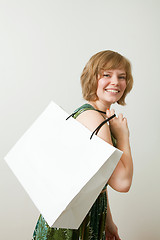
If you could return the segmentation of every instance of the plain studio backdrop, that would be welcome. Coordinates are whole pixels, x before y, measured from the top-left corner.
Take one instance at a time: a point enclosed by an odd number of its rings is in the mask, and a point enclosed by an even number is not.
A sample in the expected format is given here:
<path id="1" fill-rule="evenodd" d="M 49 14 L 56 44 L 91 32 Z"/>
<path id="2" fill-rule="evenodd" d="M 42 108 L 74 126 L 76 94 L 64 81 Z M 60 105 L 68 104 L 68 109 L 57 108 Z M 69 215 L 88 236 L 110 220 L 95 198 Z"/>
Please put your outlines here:
<path id="1" fill-rule="evenodd" d="M 109 200 L 114 221 L 117 225 L 122 240 L 156 240 L 160 239 L 160 209 L 159 205 L 160 191 L 160 176 L 159 172 L 160 164 L 158 140 L 159 124 L 159 104 L 160 77 L 159 70 L 160 42 L 160 1 L 152 0 L 145 1 L 113 0 L 83 0 L 79 1 L 73 0 L 0 0 L 0 7 L 0 239 L 7 240 L 30 240 L 39 214 L 38 210 L 4 161 L 4 157 L 11 148 L 52 100 L 58 104 L 69 113 L 83 103 L 79 78 L 84 66 L 91 56 L 97 52 L 109 49 L 119 52 L 130 60 L 132 64 L 134 83 L 133 91 L 126 98 L 127 105 L 123 107 L 115 104 L 116 114 L 122 112 L 128 119 L 130 131 L 130 136 L 134 165 L 134 176 L 131 190 L 127 193 L 119 193 L 109 188 Z"/>

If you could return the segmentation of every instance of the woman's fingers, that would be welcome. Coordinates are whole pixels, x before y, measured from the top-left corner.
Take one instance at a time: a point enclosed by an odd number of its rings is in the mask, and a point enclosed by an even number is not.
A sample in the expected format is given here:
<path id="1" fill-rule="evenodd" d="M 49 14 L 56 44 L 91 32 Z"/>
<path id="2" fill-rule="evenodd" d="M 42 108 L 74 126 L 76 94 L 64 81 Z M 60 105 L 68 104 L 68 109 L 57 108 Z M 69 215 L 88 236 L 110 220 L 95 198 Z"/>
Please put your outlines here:
<path id="1" fill-rule="evenodd" d="M 111 109 L 110 114 L 111 112 L 111 116 L 115 114 L 115 110 L 113 109 Z"/>
<path id="2" fill-rule="evenodd" d="M 119 120 L 123 120 L 123 114 L 121 112 L 118 116 Z"/>
<path id="3" fill-rule="evenodd" d="M 110 120 L 111 121 L 115 119 L 121 120 L 119 121 L 122 122 L 123 121 L 127 123 L 127 119 L 124 117 L 122 113 L 121 113 L 117 116 L 119 117 L 116 117 Z M 108 118 L 115 114 L 115 110 L 113 109 L 107 109 L 106 114 L 107 118 Z"/>
<path id="4" fill-rule="evenodd" d="M 127 120 L 124 116 L 123 121 L 127 122 Z"/>
<path id="5" fill-rule="evenodd" d="M 115 110 L 113 109 L 109 110 L 111 109 L 107 109 L 106 114 L 107 118 L 108 118 L 115 114 Z M 122 121 L 123 119 L 123 121 L 127 121 L 127 120 L 124 116 L 123 118 L 123 114 L 121 112 L 118 116 L 118 119 Z"/>
<path id="6" fill-rule="evenodd" d="M 106 113 L 107 117 L 108 118 L 115 114 L 115 110 L 113 109 L 109 110 L 111 109 L 107 109 Z"/>
<path id="7" fill-rule="evenodd" d="M 121 112 L 118 116 L 118 118 L 120 121 L 124 121 L 127 122 L 127 120 L 123 115 Z"/>
<path id="8" fill-rule="evenodd" d="M 123 115 L 121 112 L 117 117 L 115 117 L 110 120 L 109 121 L 109 125 L 112 135 L 117 139 L 122 138 L 122 136 L 127 135 L 129 138 L 129 131 L 128 127 L 127 120 Z M 106 117 L 108 118 L 115 114 L 115 110 L 113 109 L 109 110 L 107 110 L 106 113 Z"/>

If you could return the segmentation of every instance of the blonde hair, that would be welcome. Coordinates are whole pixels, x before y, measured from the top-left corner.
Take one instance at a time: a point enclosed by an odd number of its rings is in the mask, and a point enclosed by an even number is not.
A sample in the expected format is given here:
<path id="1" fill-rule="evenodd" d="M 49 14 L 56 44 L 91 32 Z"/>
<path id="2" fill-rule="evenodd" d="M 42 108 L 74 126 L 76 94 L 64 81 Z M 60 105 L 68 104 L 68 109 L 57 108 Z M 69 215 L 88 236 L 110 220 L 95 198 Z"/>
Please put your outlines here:
<path id="1" fill-rule="evenodd" d="M 94 101 L 98 99 L 96 92 L 97 90 L 98 76 L 101 75 L 101 71 L 104 70 L 119 69 L 123 69 L 126 73 L 126 85 L 127 85 L 123 95 L 117 102 L 118 104 L 122 105 L 126 105 L 125 100 L 126 95 L 131 91 L 133 84 L 133 79 L 131 71 L 131 64 L 129 60 L 123 56 L 116 52 L 110 50 L 106 50 L 97 53 L 90 58 L 83 70 L 80 79 L 81 80 L 82 92 L 83 98 L 88 101 Z"/>

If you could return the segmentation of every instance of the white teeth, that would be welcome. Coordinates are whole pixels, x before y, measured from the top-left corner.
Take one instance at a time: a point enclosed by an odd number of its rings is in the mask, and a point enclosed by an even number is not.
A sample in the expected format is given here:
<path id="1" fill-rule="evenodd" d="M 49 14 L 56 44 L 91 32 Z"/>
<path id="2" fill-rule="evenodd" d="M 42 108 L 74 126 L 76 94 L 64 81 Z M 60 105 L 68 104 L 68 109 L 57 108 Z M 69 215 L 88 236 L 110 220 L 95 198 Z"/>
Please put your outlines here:
<path id="1" fill-rule="evenodd" d="M 107 89 L 109 90 L 106 89 L 106 91 L 111 92 L 119 92 L 116 90 L 111 90 Z"/>

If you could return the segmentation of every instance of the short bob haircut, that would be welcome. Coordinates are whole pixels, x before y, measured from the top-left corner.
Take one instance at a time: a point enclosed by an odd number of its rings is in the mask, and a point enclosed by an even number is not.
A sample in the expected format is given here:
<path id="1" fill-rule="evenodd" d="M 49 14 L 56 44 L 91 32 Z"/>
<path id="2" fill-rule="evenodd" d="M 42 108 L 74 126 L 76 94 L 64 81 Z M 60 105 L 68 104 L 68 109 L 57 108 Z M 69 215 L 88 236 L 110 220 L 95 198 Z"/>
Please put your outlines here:
<path id="1" fill-rule="evenodd" d="M 101 72 L 105 70 L 122 69 L 126 72 L 126 85 L 127 85 L 123 95 L 117 102 L 118 104 L 122 105 L 126 105 L 125 100 L 126 95 L 131 91 L 133 84 L 133 79 L 131 71 L 131 64 L 129 60 L 123 56 L 116 52 L 110 50 L 106 50 L 97 53 L 90 58 L 83 70 L 80 79 L 81 80 L 82 92 L 83 98 L 88 101 L 96 101 L 98 98 L 96 93 L 97 89 L 97 85 L 99 77 L 101 77 Z"/>

